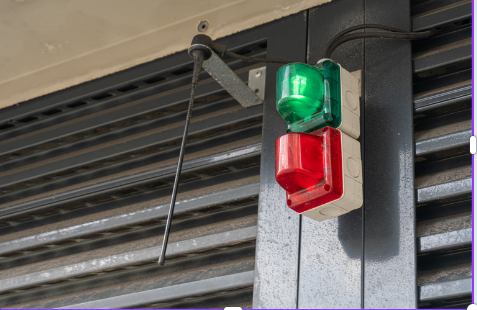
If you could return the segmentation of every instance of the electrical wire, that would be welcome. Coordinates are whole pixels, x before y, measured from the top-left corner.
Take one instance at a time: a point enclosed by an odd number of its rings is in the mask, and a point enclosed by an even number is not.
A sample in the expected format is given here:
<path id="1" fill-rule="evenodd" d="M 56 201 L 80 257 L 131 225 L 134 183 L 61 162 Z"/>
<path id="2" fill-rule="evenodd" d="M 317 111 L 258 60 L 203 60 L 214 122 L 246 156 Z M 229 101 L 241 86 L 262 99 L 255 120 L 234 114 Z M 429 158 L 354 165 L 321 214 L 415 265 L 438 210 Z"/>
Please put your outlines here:
<path id="1" fill-rule="evenodd" d="M 434 36 L 442 32 L 438 29 L 429 30 L 420 32 L 409 32 L 402 30 L 398 31 L 386 32 L 382 31 L 374 32 L 363 32 L 351 34 L 345 34 L 338 37 L 335 36 L 335 39 L 330 41 L 325 48 L 322 58 L 330 58 L 335 49 L 340 45 L 346 42 L 357 39 L 370 38 L 383 38 L 388 39 L 411 40 L 416 40 L 429 38 Z M 374 28 L 373 26 L 368 28 Z"/>
<path id="2" fill-rule="evenodd" d="M 397 28 L 379 24 L 360 24 L 362 25 L 358 25 L 350 27 L 340 32 L 333 37 L 329 42 L 330 42 L 339 37 L 350 32 L 352 32 L 358 30 L 371 28 L 385 30 L 393 32 L 407 32 L 407 31 Z"/>
<path id="3" fill-rule="evenodd" d="M 373 29 L 379 29 L 394 32 L 408 32 L 401 29 L 384 25 L 376 24 L 361 24 L 363 25 L 358 25 L 350 27 L 342 31 L 335 35 L 332 39 L 328 41 L 327 45 L 325 46 L 325 50 L 327 50 L 328 46 L 338 39 L 340 37 L 348 33 L 359 30 L 372 28 Z"/>
<path id="4" fill-rule="evenodd" d="M 435 29 L 419 32 L 410 32 L 398 28 L 377 24 L 361 24 L 363 25 L 352 26 L 342 31 L 333 37 L 326 45 L 323 53 L 322 58 L 330 58 L 335 49 L 340 45 L 351 40 L 367 38 L 380 38 L 406 40 L 415 40 L 429 38 L 441 33 L 441 29 Z M 219 55 L 224 56 L 224 55 L 232 58 L 249 62 L 281 63 L 286 64 L 292 63 L 295 61 L 292 61 L 281 59 L 243 56 L 225 49 L 220 52 L 217 51 Z M 363 29 L 379 29 L 385 31 L 364 32 L 349 34 L 351 32 Z"/>

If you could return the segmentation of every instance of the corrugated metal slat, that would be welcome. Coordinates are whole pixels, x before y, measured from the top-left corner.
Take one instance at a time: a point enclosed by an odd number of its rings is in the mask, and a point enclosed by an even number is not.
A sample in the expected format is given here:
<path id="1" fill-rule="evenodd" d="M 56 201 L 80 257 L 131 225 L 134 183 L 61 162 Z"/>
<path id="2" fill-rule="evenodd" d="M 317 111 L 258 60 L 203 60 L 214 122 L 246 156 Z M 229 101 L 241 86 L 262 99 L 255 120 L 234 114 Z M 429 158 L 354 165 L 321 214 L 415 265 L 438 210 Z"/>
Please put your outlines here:
<path id="1" fill-rule="evenodd" d="M 260 165 L 263 106 L 244 109 L 203 71 L 199 84 L 169 246 L 166 265 L 160 268 L 157 263 L 170 196 L 190 88 L 192 59 L 184 52 L 142 66 L 0 111 L 0 168 L 0 194 L 2 198 L 0 209 L 0 308 L 16 308 L 137 307 L 187 305 L 193 298 L 210 307 L 224 307 L 230 301 L 243 305 L 251 305 L 253 280 Z M 240 54 L 266 56 L 267 43 L 262 31 L 239 35 L 226 45 Z M 231 68 L 243 79 L 247 79 L 249 70 L 264 65 L 226 59 Z"/>
<path id="2" fill-rule="evenodd" d="M 472 1 L 413 0 L 416 14 L 412 20 L 413 30 L 416 31 L 438 27 L 446 29 L 443 33 L 434 38 L 413 42 L 415 129 L 415 147 L 417 207 L 418 283 L 420 308 L 446 308 L 467 307 L 471 302 L 471 280 L 472 218 L 471 214 L 472 172 L 471 160 L 469 152 L 469 139 L 472 130 L 471 109 L 472 88 L 471 61 L 472 56 L 471 33 Z"/>

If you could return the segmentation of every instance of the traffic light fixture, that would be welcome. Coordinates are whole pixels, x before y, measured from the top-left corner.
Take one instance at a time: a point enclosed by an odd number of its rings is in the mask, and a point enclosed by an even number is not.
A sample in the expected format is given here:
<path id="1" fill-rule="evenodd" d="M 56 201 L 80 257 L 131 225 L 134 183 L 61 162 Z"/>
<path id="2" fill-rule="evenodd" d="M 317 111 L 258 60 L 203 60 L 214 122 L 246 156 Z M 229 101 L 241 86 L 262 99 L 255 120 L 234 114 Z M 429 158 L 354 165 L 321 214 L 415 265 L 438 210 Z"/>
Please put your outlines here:
<path id="1" fill-rule="evenodd" d="M 286 190 L 286 203 L 292 210 L 316 220 L 321 221 L 335 217 L 361 207 L 363 202 L 362 185 L 362 169 L 360 144 L 356 139 L 360 134 L 360 79 L 329 59 L 323 59 L 314 66 L 300 63 L 293 63 L 281 67 L 277 74 L 277 110 L 287 123 L 287 133 L 279 137 L 276 141 L 276 182 Z"/>

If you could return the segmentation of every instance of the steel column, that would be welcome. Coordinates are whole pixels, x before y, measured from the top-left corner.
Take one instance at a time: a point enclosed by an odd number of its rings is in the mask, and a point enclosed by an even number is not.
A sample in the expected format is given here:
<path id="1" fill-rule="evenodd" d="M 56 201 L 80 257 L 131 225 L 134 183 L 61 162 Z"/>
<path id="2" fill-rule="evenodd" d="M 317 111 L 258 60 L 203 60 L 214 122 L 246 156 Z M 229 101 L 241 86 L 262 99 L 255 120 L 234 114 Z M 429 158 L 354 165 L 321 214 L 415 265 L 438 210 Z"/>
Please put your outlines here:
<path id="1" fill-rule="evenodd" d="M 362 268 L 362 209 L 360 208 L 342 216 L 322 222 L 317 222 L 304 216 L 302 218 L 300 254 L 299 298 L 298 307 L 308 309 L 335 308 L 361 308 L 362 302 L 361 292 Z M 337 33 L 353 25 L 364 24 L 364 1 L 348 0 L 339 0 L 310 10 L 308 37 L 309 46 L 308 63 L 313 64 L 317 62 L 321 56 L 326 43 Z M 332 55 L 332 59 L 340 64 L 349 71 L 363 69 L 362 40 L 356 40 L 339 47 Z"/>
<path id="2" fill-rule="evenodd" d="M 265 92 L 265 102 L 263 106 L 263 126 L 259 208 L 258 212 L 256 260 L 255 270 L 253 308 L 284 308 L 291 309 L 297 307 L 298 266 L 299 260 L 299 233 L 300 217 L 286 206 L 285 193 L 275 181 L 275 139 L 286 132 L 285 122 L 277 112 L 275 103 L 276 73 L 280 65 L 267 65 L 267 72 Z M 296 60 L 301 62 L 305 61 L 306 49 L 306 28 L 307 12 L 303 12 L 279 21 L 267 32 L 268 57 Z"/>
<path id="3" fill-rule="evenodd" d="M 365 96 L 364 139 L 364 176 L 363 180 L 366 189 L 364 195 L 364 277 L 363 288 L 364 308 L 417 308 L 416 267 L 415 211 L 414 176 L 413 103 L 411 43 L 406 41 L 375 39 L 367 39 L 365 43 Z M 365 0 L 365 22 L 369 24 L 383 24 L 407 30 L 411 30 L 410 9 L 409 0 Z"/>

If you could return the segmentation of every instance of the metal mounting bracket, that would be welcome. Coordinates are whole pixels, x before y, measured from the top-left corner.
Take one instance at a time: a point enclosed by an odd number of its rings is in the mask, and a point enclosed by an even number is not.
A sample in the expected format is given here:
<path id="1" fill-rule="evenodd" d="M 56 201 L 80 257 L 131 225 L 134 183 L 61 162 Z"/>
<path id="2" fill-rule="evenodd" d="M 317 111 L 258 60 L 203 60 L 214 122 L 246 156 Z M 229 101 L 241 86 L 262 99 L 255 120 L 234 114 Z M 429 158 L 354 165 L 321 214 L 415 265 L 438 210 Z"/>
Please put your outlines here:
<path id="1" fill-rule="evenodd" d="M 252 70 L 249 73 L 249 87 L 237 76 L 213 50 L 207 47 L 211 52 L 211 57 L 207 60 L 203 62 L 203 69 L 207 72 L 236 100 L 245 108 L 261 104 L 263 103 L 265 83 L 265 67 Z M 251 75 L 255 75 L 251 81 L 250 77 Z M 253 85 L 253 91 L 251 88 Z"/>
<path id="2" fill-rule="evenodd" d="M 264 100 L 265 91 L 266 71 L 266 66 L 258 68 L 249 71 L 248 83 L 248 87 L 257 94 L 257 95 L 260 99 Z"/>

